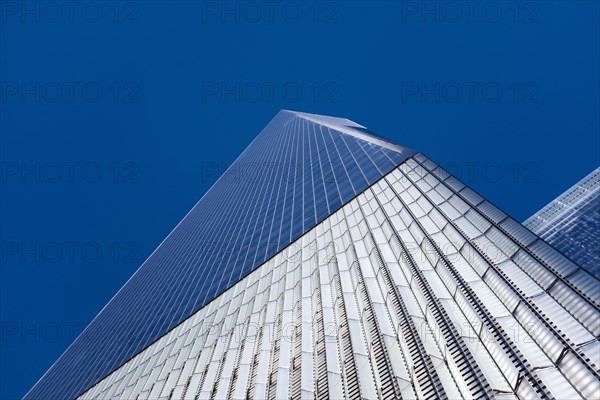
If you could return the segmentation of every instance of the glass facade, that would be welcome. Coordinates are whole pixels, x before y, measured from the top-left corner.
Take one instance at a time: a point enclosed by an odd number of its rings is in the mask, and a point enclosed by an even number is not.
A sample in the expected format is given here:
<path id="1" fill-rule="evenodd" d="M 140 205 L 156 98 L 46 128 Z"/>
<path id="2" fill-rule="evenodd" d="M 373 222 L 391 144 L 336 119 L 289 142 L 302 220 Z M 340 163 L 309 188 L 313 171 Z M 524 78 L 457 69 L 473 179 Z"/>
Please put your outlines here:
<path id="1" fill-rule="evenodd" d="M 529 218 L 523 224 L 561 252 L 586 269 L 600 280 L 600 166 L 592 172 L 549 204 Z"/>
<path id="2" fill-rule="evenodd" d="M 599 299 L 589 289 L 600 282 L 421 154 L 415 154 L 161 338 L 80 396 L 80 400 L 129 399 L 401 399 L 463 399 L 484 398 L 509 399 L 600 399 Z"/>
<path id="3" fill-rule="evenodd" d="M 288 111 L 281 111 L 265 128 L 201 199 L 24 398 L 40 400 L 74 398 L 92 385 L 163 335 L 313 227 L 412 155 L 414 151 L 388 142 L 369 134 L 365 128 L 349 120 Z"/>
<path id="4" fill-rule="evenodd" d="M 366 128 L 345 119 L 281 111 L 220 178 L 28 394 L 25 399 L 235 399 L 279 398 L 423 399 L 492 398 L 600 399 L 600 281 L 423 155 L 373 136 Z"/>

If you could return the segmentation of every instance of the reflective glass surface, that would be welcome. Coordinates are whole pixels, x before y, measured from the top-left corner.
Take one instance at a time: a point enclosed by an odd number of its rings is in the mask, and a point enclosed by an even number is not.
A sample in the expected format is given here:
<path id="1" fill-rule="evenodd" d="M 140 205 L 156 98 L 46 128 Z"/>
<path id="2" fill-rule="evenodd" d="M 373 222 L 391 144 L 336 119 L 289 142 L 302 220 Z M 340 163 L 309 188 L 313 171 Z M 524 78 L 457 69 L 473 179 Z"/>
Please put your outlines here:
<path id="1" fill-rule="evenodd" d="M 265 128 L 169 235 L 25 397 L 29 399 L 59 399 L 75 397 L 139 352 L 314 226 L 415 153 L 409 149 L 392 144 L 369 134 L 365 128 L 348 120 L 282 110 Z"/>
<path id="2" fill-rule="evenodd" d="M 556 199 L 525 221 L 524 225 L 571 259 L 600 279 L 600 232 L 598 228 L 600 224 L 600 166 Z"/>

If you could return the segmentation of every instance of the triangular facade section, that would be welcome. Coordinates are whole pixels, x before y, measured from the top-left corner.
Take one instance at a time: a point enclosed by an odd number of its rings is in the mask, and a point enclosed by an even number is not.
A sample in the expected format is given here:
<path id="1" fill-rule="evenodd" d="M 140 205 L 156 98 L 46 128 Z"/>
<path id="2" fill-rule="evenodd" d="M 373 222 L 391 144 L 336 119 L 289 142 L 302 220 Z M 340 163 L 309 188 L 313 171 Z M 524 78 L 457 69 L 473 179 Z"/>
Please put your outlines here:
<path id="1" fill-rule="evenodd" d="M 421 154 L 415 154 L 168 333 L 81 395 L 78 400 L 133 399 L 374 399 L 600 399 L 599 303 L 598 280 Z"/>
<path id="2" fill-rule="evenodd" d="M 349 120 L 283 110 L 279 112 L 152 254 L 25 397 L 25 399 L 74 398 L 191 315 L 366 189 L 412 155 L 415 151 L 391 143 L 370 134 L 366 128 Z"/>

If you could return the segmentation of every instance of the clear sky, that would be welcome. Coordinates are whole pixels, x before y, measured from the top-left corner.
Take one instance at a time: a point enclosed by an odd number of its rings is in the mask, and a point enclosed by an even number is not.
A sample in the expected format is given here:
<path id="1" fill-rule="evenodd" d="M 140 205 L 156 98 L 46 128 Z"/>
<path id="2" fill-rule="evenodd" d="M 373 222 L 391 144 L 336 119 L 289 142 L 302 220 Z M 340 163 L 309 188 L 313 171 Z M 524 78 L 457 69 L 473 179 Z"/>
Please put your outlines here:
<path id="1" fill-rule="evenodd" d="M 40 377 L 226 168 L 281 108 L 349 118 L 395 143 L 418 149 L 448 170 L 521 222 L 600 164 L 599 3 L 595 1 L 492 2 L 427 2 L 370 2 L 230 2 L 154 1 L 132 2 L 29 2 L 25 9 L 21 2 L 0 2 L 1 262 L 0 399 L 19 399 Z"/>

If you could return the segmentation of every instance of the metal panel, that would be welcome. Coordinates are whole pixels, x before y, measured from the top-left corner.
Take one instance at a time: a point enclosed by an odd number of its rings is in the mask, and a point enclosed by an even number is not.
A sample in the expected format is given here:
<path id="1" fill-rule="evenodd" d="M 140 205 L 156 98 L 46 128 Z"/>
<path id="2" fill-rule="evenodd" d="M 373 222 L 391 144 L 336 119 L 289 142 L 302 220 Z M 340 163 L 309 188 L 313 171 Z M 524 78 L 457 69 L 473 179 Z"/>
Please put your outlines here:
<path id="1" fill-rule="evenodd" d="M 224 173 L 76 340 L 27 395 L 25 399 L 72 398 L 136 354 L 306 232 L 410 156 L 414 151 L 388 142 L 370 134 L 364 127 L 349 120 L 281 110 L 241 155 Z M 101 333 L 110 330 L 111 334 Z"/>

